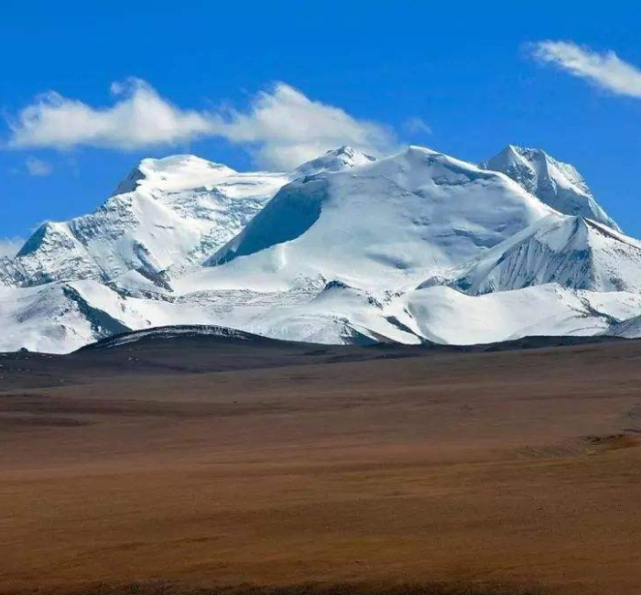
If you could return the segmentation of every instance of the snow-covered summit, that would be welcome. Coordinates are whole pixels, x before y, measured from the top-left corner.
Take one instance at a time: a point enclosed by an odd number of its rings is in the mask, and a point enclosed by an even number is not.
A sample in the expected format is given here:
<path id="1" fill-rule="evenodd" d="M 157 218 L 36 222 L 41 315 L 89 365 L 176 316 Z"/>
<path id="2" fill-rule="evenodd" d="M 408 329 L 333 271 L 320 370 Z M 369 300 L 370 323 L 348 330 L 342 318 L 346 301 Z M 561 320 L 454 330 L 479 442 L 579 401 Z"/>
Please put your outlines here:
<path id="1" fill-rule="evenodd" d="M 43 224 L 29 239 L 16 257 L 0 259 L 0 349 L 27 349 L 63 352 L 124 331 L 172 326 L 140 335 L 175 339 L 189 325 L 232 328 L 273 338 L 326 343 L 387 341 L 467 344 L 546 334 L 592 335 L 603 332 L 641 333 L 633 321 L 621 331 L 616 325 L 641 315 L 641 243 L 614 230 L 575 169 L 534 150 L 511 147 L 482 167 L 418 146 L 377 161 L 353 149 L 342 146 L 288 173 L 245 173 L 189 155 L 143 160 L 96 212 L 64 222 Z"/>
<path id="2" fill-rule="evenodd" d="M 514 180 L 525 189 L 562 214 L 589 218 L 620 231 L 618 225 L 599 205 L 581 174 L 571 165 L 556 160 L 542 150 L 508 145 L 499 153 L 480 165 L 486 169 L 501 172 Z"/>
<path id="3" fill-rule="evenodd" d="M 168 271 L 195 263 L 221 246 L 240 231 L 279 189 L 291 179 L 291 175 L 275 173 L 239 173 L 230 168 L 190 155 L 181 155 L 164 158 L 143 160 L 118 187 L 115 193 L 94 213 L 62 222 L 46 222 L 31 236 L 15 259 L 0 259 L 0 286 L 28 286 L 57 281 L 91 279 L 103 282 L 111 281 L 131 271 L 137 271 L 160 287 L 168 288 Z"/>
<path id="4" fill-rule="evenodd" d="M 268 271 L 271 276 L 297 277 L 301 275 L 339 280 L 358 287 L 405 285 L 416 276 L 460 264 L 502 241 L 553 211 L 515 183 L 504 176 L 425 148 L 411 147 L 401 153 L 346 171 L 328 172 L 297 180 L 283 188 L 240 234 L 213 256 L 206 264 L 212 265 L 230 263 L 242 256 L 241 262 L 218 273 L 231 280 L 238 270 Z"/>
<path id="5" fill-rule="evenodd" d="M 49 222 L 42 225 L 29 239 L 16 257 L 0 259 L 0 285 L 17 287 L 38 285 L 51 282 L 89 279 L 110 283 L 134 270 L 162 291 L 171 288 L 171 278 L 198 264 L 239 233 L 276 193 L 282 187 L 294 179 L 325 171 L 336 171 L 371 162 L 371 157 L 344 146 L 304 165 L 290 173 L 257 172 L 241 173 L 226 166 L 191 155 L 177 155 L 164 158 L 142 160 L 118 186 L 114 194 L 94 213 L 62 222 Z"/>
<path id="6" fill-rule="evenodd" d="M 375 158 L 348 146 L 344 146 L 337 149 L 328 151 L 327 153 L 315 159 L 305 163 L 294 170 L 294 175 L 313 175 L 322 172 L 334 172 L 352 168 L 362 165 L 366 165 L 375 161 Z"/>
<path id="7" fill-rule="evenodd" d="M 224 165 L 211 162 L 193 155 L 175 155 L 159 159 L 148 158 L 141 161 L 119 185 L 114 193 L 116 195 L 136 191 L 140 186 L 165 192 L 173 192 L 192 189 L 201 186 L 215 185 L 238 172 Z"/>

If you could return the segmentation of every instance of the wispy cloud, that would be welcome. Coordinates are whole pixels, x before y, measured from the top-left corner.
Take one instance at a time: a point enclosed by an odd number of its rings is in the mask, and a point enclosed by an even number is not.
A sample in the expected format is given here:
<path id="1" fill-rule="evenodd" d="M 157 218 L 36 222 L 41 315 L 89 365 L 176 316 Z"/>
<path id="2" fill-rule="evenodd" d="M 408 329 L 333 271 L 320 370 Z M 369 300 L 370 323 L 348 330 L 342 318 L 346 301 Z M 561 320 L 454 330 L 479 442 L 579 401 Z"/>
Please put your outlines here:
<path id="1" fill-rule="evenodd" d="M 33 157 L 29 157 L 26 161 L 26 168 L 29 175 L 36 177 L 45 177 L 50 175 L 53 171 L 53 166 L 49 162 Z"/>
<path id="2" fill-rule="evenodd" d="M 15 256 L 20 249 L 24 243 L 24 239 L 17 237 L 11 238 L 0 238 L 0 257 L 11 257 Z"/>
<path id="3" fill-rule="evenodd" d="M 403 129 L 407 134 L 412 135 L 431 135 L 433 131 L 430 125 L 426 121 L 419 117 L 410 117 L 403 122 Z"/>
<path id="4" fill-rule="evenodd" d="M 114 104 L 105 108 L 93 107 L 75 99 L 69 99 L 53 92 L 41 96 L 9 120 L 11 135 L 9 146 L 15 148 L 45 148 L 66 149 L 80 146 L 103 147 L 130 150 L 162 145 L 173 145 L 206 137 L 222 137 L 234 143 L 246 145 L 261 166 L 273 168 L 291 168 L 332 148 L 347 144 L 370 153 L 379 154 L 389 151 L 395 144 L 394 134 L 383 125 L 355 118 L 339 108 L 312 100 L 289 85 L 278 83 L 269 91 L 258 93 L 245 111 L 231 109 L 211 111 L 199 111 L 182 109 L 161 96 L 147 83 L 138 79 L 112 85 Z"/>
<path id="5" fill-rule="evenodd" d="M 635 66 L 622 60 L 612 50 L 601 53 L 568 41 L 555 41 L 547 40 L 530 45 L 533 58 L 541 62 L 555 65 L 577 77 L 585 79 L 602 88 L 619 95 L 641 98 L 641 70 Z"/>

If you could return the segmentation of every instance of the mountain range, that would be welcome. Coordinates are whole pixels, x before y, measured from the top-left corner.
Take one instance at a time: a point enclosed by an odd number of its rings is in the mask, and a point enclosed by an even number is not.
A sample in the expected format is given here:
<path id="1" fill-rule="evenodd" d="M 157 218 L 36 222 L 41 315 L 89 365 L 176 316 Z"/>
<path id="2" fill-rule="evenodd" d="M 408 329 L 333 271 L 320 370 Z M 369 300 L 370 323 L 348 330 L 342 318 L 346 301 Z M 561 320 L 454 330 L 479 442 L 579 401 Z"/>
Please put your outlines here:
<path id="1" fill-rule="evenodd" d="M 478 166 L 419 146 L 379 160 L 344 146 L 286 173 L 242 173 L 188 154 L 141 161 L 96 212 L 64 222 L 48 222 L 36 230 L 14 257 L 0 259 L 0 351 L 29 350 L 62 353 L 128 330 L 187 325 L 218 325 L 274 338 L 318 343 L 431 342 L 462 345 L 488 343 L 537 335 L 641 335 L 641 242 L 625 235 L 617 223 L 604 211 L 577 170 L 537 149 L 510 146 Z"/>

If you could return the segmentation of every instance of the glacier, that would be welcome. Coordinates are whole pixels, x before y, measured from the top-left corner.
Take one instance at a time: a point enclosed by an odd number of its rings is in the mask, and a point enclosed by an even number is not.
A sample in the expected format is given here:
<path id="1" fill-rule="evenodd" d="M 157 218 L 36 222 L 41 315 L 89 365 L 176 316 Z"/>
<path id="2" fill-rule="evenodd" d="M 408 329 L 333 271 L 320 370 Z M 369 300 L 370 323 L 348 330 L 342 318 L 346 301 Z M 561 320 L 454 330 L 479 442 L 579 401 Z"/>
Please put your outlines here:
<path id="1" fill-rule="evenodd" d="M 324 343 L 373 343 L 378 342 L 468 344 L 494 342 L 534 335 L 641 335 L 641 242 L 627 236 L 598 203 L 579 171 L 540 150 L 509 146 L 492 159 L 477 165 L 416 145 L 378 160 L 348 147 L 337 148 L 289 172 L 243 172 L 187 154 L 141 161 L 96 212 L 66 221 L 44 223 L 13 258 L 0 259 L 0 351 L 28 349 L 61 354 L 130 330 L 200 325 L 229 328 L 278 339 Z"/>

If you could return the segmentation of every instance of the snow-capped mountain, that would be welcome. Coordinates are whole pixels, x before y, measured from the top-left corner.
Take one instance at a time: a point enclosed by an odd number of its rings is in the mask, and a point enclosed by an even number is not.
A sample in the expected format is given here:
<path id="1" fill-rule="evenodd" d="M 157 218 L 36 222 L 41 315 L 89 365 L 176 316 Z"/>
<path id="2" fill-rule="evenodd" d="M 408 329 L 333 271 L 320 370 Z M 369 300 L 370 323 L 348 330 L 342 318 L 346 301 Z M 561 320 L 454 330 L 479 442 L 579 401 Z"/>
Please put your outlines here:
<path id="1" fill-rule="evenodd" d="M 99 339 L 145 325 L 145 319 L 137 313 L 131 303 L 103 285 L 92 281 L 82 281 L 70 284 L 56 283 L 18 289 L 0 288 L 0 327 L 2 331 L 0 343 L 2 351 L 13 351 L 25 347 L 33 351 L 56 352 L 67 352 Z"/>
<path id="2" fill-rule="evenodd" d="M 399 320 L 423 338 L 437 343 L 467 345 L 512 340 L 528 336 L 588 336 L 606 334 L 612 326 L 641 312 L 641 295 L 627 292 L 594 292 L 565 288 L 553 283 L 509 291 L 505 291 L 475 296 L 467 295 L 449 287 L 439 286 L 427 287 L 401 295 L 395 304 L 399 314 Z"/>
<path id="3" fill-rule="evenodd" d="M 252 276 L 257 288 L 275 285 L 279 280 L 284 288 L 300 276 L 341 281 L 353 287 L 401 288 L 414 284 L 428 271 L 435 272 L 460 264 L 510 237 L 553 211 L 507 177 L 423 148 L 411 147 L 404 152 L 375 162 L 339 172 L 327 172 L 297 180 L 283 188 L 243 231 L 204 264 L 220 269 L 200 274 L 201 288 L 209 280 L 221 287 Z"/>
<path id="4" fill-rule="evenodd" d="M 481 164 L 483 168 L 504 173 L 514 180 L 526 190 L 537 197 L 543 202 L 563 214 L 589 218 L 620 231 L 618 225 L 599 205 L 581 174 L 571 165 L 558 161 L 541 150 L 508 145 L 499 153 L 487 161 Z"/>
<path id="5" fill-rule="evenodd" d="M 511 290 L 549 283 L 556 283 L 563 287 L 603 292 L 622 291 L 641 293 L 641 242 L 625 236 L 602 224 L 588 219 L 554 214 L 537 222 L 498 245 L 451 274 L 452 280 L 446 284 L 470 295 L 474 295 Z M 444 284 L 444 279 L 430 279 L 422 285 Z"/>
<path id="6" fill-rule="evenodd" d="M 273 338 L 323 343 L 422 342 L 465 344 L 513 339 L 529 335 L 588 335 L 631 332 L 624 323 L 641 315 L 641 243 L 618 232 L 573 168 L 555 161 L 540 151 L 509 148 L 521 160 L 511 169 L 499 160 L 481 167 L 417 146 L 378 161 L 344 146 L 287 173 L 244 173 L 188 155 L 143 161 L 95 213 L 66 222 L 45 224 L 26 243 L 16 258 L 0 260 L 0 350 L 31 349 L 63 353 L 126 330 L 139 330 L 176 325 L 206 325 L 232 328 Z"/>
<path id="7" fill-rule="evenodd" d="M 344 147 L 330 152 L 290 173 L 239 173 L 228 167 L 188 155 L 181 155 L 160 159 L 145 159 L 118 186 L 114 194 L 95 213 L 63 222 L 46 222 L 28 240 L 15 259 L 0 259 L 0 284 L 19 287 L 39 285 L 60 280 L 68 281 L 90 279 L 104 282 L 113 281 L 133 271 L 126 283 L 146 284 L 155 289 L 171 289 L 170 279 L 187 267 L 210 255 L 241 231 L 283 185 L 309 172 L 338 171 L 373 159 L 351 149 Z"/>
<path id="8" fill-rule="evenodd" d="M 267 173 L 243 174 L 224 166 L 186 155 L 159 159 L 145 159 L 118 187 L 115 193 L 95 213 L 60 223 L 45 223 L 29 239 L 14 259 L 0 261 L 0 283 L 10 286 L 30 286 L 61 280 L 91 279 L 106 282 L 134 270 L 160 287 L 169 288 L 167 271 L 172 265 L 192 262 L 222 245 L 239 231 L 289 179 L 288 175 Z"/>

